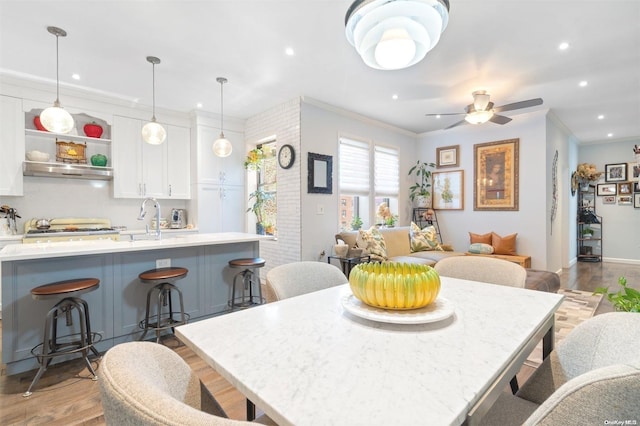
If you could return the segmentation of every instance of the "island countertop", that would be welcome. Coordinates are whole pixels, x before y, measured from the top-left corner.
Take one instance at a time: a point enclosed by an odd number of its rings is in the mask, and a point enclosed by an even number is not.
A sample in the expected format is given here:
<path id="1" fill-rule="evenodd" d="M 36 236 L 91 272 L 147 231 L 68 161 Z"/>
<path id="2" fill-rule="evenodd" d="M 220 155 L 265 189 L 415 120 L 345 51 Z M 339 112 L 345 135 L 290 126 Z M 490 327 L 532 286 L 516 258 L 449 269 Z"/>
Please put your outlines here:
<path id="1" fill-rule="evenodd" d="M 191 234 L 166 237 L 159 240 L 137 240 L 133 241 L 125 240 L 116 241 L 106 240 L 97 240 L 23 244 L 11 244 L 0 250 L 0 262 L 35 259 L 91 255 L 98 254 L 131 252 L 211 245 L 235 243 L 253 242 L 263 240 L 270 240 L 274 237 L 254 234 L 232 232 L 222 233 Z"/>

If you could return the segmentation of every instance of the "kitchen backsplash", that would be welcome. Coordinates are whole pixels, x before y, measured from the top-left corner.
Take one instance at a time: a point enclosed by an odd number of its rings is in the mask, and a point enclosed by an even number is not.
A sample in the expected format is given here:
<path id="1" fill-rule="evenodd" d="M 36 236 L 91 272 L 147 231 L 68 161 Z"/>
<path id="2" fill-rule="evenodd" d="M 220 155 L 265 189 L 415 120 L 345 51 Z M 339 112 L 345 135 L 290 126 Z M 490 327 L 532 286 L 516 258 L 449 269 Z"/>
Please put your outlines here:
<path id="1" fill-rule="evenodd" d="M 21 218 L 16 220 L 18 232 L 22 233 L 24 229 L 24 222 L 34 218 L 85 217 L 97 217 L 110 219 L 113 226 L 126 226 L 128 230 L 144 229 L 146 224 L 151 225 L 151 220 L 156 217 L 153 209 L 149 210 L 143 222 L 137 220 L 142 199 L 113 199 L 112 181 L 107 181 L 34 177 L 24 176 L 24 196 L 15 197 L 7 196 L 0 196 L 0 205 L 8 205 L 16 209 Z M 163 218 L 170 219 L 171 208 L 186 208 L 188 203 L 184 200 L 168 200 L 159 200 Z"/>

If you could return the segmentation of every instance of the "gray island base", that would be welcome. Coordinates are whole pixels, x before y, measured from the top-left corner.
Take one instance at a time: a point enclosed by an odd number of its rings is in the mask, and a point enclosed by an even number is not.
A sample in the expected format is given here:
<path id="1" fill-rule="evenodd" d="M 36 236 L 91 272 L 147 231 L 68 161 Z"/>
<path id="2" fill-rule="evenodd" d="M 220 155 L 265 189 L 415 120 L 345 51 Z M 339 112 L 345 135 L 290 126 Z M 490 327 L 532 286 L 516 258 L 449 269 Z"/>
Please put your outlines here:
<path id="1" fill-rule="evenodd" d="M 146 296 L 149 286 L 140 282 L 138 275 L 142 272 L 170 262 L 170 266 L 180 266 L 189 269 L 188 275 L 177 283 L 184 296 L 185 309 L 193 322 L 226 312 L 233 277 L 237 271 L 228 267 L 230 259 L 259 256 L 259 241 L 267 238 L 253 234 L 232 233 L 186 235 L 155 241 L 95 241 L 10 245 L 0 251 L 0 262 L 2 285 L 2 362 L 6 364 L 8 376 L 39 367 L 30 350 L 42 341 L 42 333 L 45 315 L 56 302 L 49 300 L 33 300 L 30 293 L 31 289 L 40 285 L 67 279 L 91 277 L 100 279 L 100 289 L 83 295 L 89 306 L 92 330 L 102 334 L 102 340 L 95 346 L 102 352 L 119 343 L 138 339 L 142 334 L 138 324 L 145 314 Z M 77 356 L 55 358 L 54 362 L 60 362 Z M 60 326 L 61 333 L 68 334 L 68 328 Z"/>

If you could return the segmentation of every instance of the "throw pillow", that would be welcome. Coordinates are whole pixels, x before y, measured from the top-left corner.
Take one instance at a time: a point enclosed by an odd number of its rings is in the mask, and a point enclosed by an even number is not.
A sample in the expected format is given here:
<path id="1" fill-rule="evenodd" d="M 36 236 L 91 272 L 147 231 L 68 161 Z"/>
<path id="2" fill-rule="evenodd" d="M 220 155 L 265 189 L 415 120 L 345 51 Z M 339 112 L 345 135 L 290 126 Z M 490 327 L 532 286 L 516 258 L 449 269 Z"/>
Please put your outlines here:
<path id="1" fill-rule="evenodd" d="M 494 249 L 494 254 L 511 255 L 517 255 L 516 246 L 516 241 L 517 233 L 512 234 L 502 237 L 492 231 L 492 245 Z"/>
<path id="2" fill-rule="evenodd" d="M 471 244 L 468 250 L 470 253 L 479 254 L 492 254 L 494 253 L 494 249 L 492 245 L 480 243 L 475 243 Z"/>
<path id="3" fill-rule="evenodd" d="M 388 257 L 385 242 L 383 236 L 375 226 L 367 230 L 360 229 L 356 243 L 357 247 L 363 249 L 366 253 L 370 255 L 372 260 L 381 262 L 386 261 Z"/>
<path id="4" fill-rule="evenodd" d="M 437 237 L 437 233 L 434 226 L 429 226 L 422 229 L 415 223 L 411 221 L 410 231 L 411 251 L 414 252 L 435 250 L 436 251 L 441 251 L 443 250 L 438 241 Z"/>
<path id="5" fill-rule="evenodd" d="M 482 234 L 476 234 L 469 232 L 470 240 L 470 244 L 473 244 L 478 243 L 492 245 L 492 233 Z"/>

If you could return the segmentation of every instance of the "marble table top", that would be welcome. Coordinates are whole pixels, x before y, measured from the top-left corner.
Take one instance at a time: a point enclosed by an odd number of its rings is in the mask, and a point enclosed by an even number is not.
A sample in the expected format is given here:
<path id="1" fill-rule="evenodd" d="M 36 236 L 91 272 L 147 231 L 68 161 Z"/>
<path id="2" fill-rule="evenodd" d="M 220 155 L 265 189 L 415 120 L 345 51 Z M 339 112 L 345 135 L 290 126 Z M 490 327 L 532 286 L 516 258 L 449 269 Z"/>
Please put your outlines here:
<path id="1" fill-rule="evenodd" d="M 280 425 L 440 425 L 463 424 L 472 408 L 485 398 L 487 392 L 507 370 L 519 354 L 553 324 L 553 315 L 563 299 L 561 295 L 443 277 L 440 295 L 453 305 L 454 313 L 446 319 L 424 324 L 396 324 L 374 321 L 356 316 L 343 309 L 342 300 L 351 293 L 348 284 L 176 327 L 177 336 L 241 392 Z M 512 378 L 504 376 L 500 387 Z"/>

